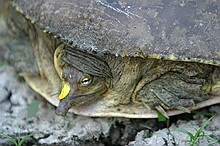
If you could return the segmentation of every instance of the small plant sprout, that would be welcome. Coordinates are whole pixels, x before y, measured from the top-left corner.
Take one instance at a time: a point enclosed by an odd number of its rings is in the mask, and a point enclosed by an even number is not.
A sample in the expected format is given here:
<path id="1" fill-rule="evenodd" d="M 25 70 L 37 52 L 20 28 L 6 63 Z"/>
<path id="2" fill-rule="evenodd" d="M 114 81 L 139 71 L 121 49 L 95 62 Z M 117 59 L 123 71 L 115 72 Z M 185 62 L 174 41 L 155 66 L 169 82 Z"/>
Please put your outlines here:
<path id="1" fill-rule="evenodd" d="M 188 142 L 190 143 L 190 146 L 194 146 L 198 145 L 198 144 L 200 140 L 205 138 L 209 139 L 212 143 L 209 144 L 211 145 L 216 144 L 220 144 L 220 142 L 217 140 L 205 134 L 204 130 L 203 132 L 204 129 L 209 123 L 213 118 L 214 116 L 205 121 L 202 125 L 198 130 L 196 129 L 195 128 L 196 132 L 194 135 L 190 132 L 186 130 L 178 129 L 172 131 L 178 131 L 182 133 L 187 134 L 190 138 L 191 139 L 185 141 Z"/>
<path id="2" fill-rule="evenodd" d="M 22 145 L 25 141 L 26 140 L 31 137 L 35 135 L 37 133 L 32 133 L 27 135 L 23 138 L 21 139 L 19 138 L 18 137 L 16 142 L 16 139 L 15 139 L 10 136 L 6 134 L 1 133 L 0 135 L 1 137 L 5 137 L 6 138 L 14 144 L 16 145 L 14 146 L 22 146 Z"/>

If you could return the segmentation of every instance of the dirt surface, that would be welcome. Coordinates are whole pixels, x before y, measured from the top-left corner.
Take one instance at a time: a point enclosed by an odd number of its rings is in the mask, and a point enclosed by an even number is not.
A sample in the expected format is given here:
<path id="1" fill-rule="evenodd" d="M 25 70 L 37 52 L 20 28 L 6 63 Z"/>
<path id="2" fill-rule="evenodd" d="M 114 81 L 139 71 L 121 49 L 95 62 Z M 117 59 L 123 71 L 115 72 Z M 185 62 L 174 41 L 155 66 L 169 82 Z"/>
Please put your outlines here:
<path id="1" fill-rule="evenodd" d="M 111 146 L 109 145 L 149 146 L 155 145 L 159 146 L 168 145 L 166 146 L 185 145 L 190 145 L 185 141 L 189 139 L 187 135 L 174 130 L 178 128 L 184 130 L 186 130 L 194 134 L 196 129 L 198 130 L 202 123 L 207 120 L 207 117 L 196 114 L 185 114 L 178 116 L 170 117 L 170 123 L 168 127 L 166 122 L 158 122 L 157 119 L 137 119 L 115 118 L 94 118 L 78 116 L 73 114 L 68 114 L 67 117 L 63 117 L 57 116 L 54 112 L 54 107 L 50 105 L 44 100 L 39 95 L 29 88 L 22 78 L 18 77 L 13 68 L 7 65 L 0 66 L 0 105 L 1 109 L 0 116 L 0 132 L 8 135 L 14 138 L 22 138 L 31 133 L 36 133 L 34 136 L 26 140 L 24 144 L 29 146 L 32 145 L 62 145 L 90 145 Z M 203 133 L 214 138 L 220 141 L 220 114 L 217 114 L 205 129 Z M 215 105 L 213 106 L 199 111 L 206 112 L 204 113 L 211 112 L 220 113 L 220 105 Z M 9 145 L 14 145 L 6 137 L 0 137 L 0 145 L 6 146 Z M 204 146 L 213 143 L 205 138 L 204 138 L 197 143 Z M 36 109 L 36 104 L 40 108 Z M 32 114 L 35 112 L 36 110 L 36 114 Z"/>

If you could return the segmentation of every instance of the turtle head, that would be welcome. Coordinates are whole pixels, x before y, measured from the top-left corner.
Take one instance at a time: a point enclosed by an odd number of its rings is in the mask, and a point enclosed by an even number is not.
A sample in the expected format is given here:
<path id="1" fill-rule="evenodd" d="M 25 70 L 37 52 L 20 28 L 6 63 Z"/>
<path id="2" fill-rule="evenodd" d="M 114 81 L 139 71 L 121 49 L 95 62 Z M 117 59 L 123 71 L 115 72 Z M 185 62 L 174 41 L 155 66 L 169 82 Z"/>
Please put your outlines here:
<path id="1" fill-rule="evenodd" d="M 59 115 L 66 115 L 66 114 L 71 107 L 75 106 L 79 106 L 83 105 L 88 104 L 94 101 L 98 98 L 104 93 L 108 90 L 109 84 L 107 81 L 108 75 L 102 75 L 101 71 L 107 67 L 105 63 L 104 68 L 102 68 L 92 65 L 94 63 L 98 63 L 103 65 L 103 61 L 99 60 L 95 62 L 90 62 L 96 59 L 98 59 L 93 56 L 88 55 L 84 56 L 83 52 L 75 51 L 71 50 L 75 48 L 72 48 L 64 49 L 64 46 L 60 46 L 56 49 L 55 53 L 54 60 L 55 67 L 58 74 L 62 81 L 62 89 L 59 96 L 60 102 L 55 112 Z"/>

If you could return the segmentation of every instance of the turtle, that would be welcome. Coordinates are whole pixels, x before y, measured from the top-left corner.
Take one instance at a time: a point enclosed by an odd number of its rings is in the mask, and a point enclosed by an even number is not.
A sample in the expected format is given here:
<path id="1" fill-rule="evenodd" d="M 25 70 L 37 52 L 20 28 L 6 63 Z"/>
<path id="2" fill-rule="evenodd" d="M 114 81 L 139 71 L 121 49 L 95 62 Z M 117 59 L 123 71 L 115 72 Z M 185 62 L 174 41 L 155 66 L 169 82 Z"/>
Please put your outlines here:
<path id="1" fill-rule="evenodd" d="M 40 94 L 56 107 L 56 114 L 65 116 L 68 112 L 84 116 L 99 117 L 153 118 L 158 117 L 158 112 L 167 117 L 187 112 L 211 105 L 220 103 L 220 1 L 208 0 L 175 0 L 171 1 L 165 0 L 90 0 L 62 0 L 9 0 L 0 0 L 1 4 L 0 9 L 1 21 L 4 25 L 6 31 L 1 32 L 1 48 L 5 58 L 11 61 L 18 72 L 34 90 Z"/>

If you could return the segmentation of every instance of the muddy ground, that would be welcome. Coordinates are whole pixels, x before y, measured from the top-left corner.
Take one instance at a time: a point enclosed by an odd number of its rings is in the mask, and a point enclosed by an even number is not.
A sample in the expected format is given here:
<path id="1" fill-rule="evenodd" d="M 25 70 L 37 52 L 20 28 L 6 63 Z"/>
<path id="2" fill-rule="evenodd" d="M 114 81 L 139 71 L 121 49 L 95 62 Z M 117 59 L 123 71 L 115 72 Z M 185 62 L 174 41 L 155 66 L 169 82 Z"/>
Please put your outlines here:
<path id="1" fill-rule="evenodd" d="M 45 100 L 32 90 L 27 85 L 22 78 L 18 77 L 13 68 L 6 64 L 2 64 L 0 68 L 0 105 L 1 109 L 0 116 L 0 132 L 8 135 L 14 138 L 22 138 L 31 133 L 35 133 L 33 137 L 25 140 L 24 146 L 36 145 L 45 146 L 51 146 L 58 145 L 62 146 L 77 145 L 91 145 L 108 146 L 112 145 L 147 146 L 151 146 L 155 145 L 160 146 L 179 146 L 190 145 L 190 143 L 186 142 L 190 137 L 185 134 L 174 130 L 177 129 L 186 130 L 194 134 L 199 128 L 210 116 L 206 116 L 203 114 L 213 113 L 217 113 L 211 122 L 205 127 L 204 134 L 220 141 L 220 105 L 215 105 L 200 110 L 191 114 L 184 114 L 171 117 L 168 122 L 160 122 L 156 119 L 137 119 L 115 118 L 94 118 L 79 116 L 70 113 L 65 117 L 57 116 L 54 111 L 55 107 L 48 104 Z M 211 144 L 214 142 L 204 137 L 199 140 L 196 144 L 201 146 L 210 145 L 219 145 L 217 144 Z M 14 145 L 6 137 L 0 137 L 0 146 Z"/>

